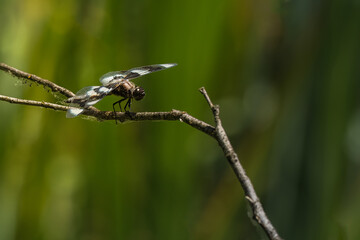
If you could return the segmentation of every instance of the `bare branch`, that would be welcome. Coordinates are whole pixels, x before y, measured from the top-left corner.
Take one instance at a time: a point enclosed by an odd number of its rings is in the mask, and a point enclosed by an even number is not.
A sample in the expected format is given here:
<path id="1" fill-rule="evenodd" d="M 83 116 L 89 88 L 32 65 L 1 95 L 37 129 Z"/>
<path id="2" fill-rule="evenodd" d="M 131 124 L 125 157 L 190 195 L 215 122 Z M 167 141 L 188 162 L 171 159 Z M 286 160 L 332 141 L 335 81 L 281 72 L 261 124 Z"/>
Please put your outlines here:
<path id="1" fill-rule="evenodd" d="M 35 101 L 31 100 L 27 100 L 11 97 L 0 95 L 0 99 L 1 101 L 5 101 L 10 103 L 27 105 L 40 107 L 47 108 L 55 110 L 66 111 L 70 108 L 67 106 L 60 105 L 46 102 Z"/>
<path id="2" fill-rule="evenodd" d="M 213 105 L 204 87 L 198 89 L 204 96 L 210 107 L 212 111 L 214 116 L 216 133 L 215 137 L 223 151 L 227 159 L 239 181 L 240 182 L 245 193 L 245 197 L 249 202 L 251 206 L 252 210 L 253 219 L 262 227 L 266 234 L 270 239 L 281 239 L 276 230 L 271 223 L 267 217 L 260 201 L 251 182 L 246 173 L 240 162 L 236 153 L 233 148 L 225 131 L 223 127 L 219 116 L 220 110 L 218 105 Z"/>
<path id="3" fill-rule="evenodd" d="M 10 74 L 23 79 L 32 81 L 39 84 L 50 88 L 53 92 L 57 92 L 69 98 L 69 97 L 73 97 L 75 94 L 69 90 L 58 85 L 48 80 L 39 77 L 35 75 L 24 72 L 8 65 L 4 63 L 0 63 L 0 70 L 10 73 Z"/>
<path id="4" fill-rule="evenodd" d="M 116 119 L 121 122 L 138 121 L 152 121 L 156 120 L 179 121 L 183 122 L 213 137 L 215 136 L 215 128 L 212 126 L 202 121 L 195 118 L 187 113 L 183 111 L 173 110 L 169 112 L 139 112 L 135 113 L 127 112 L 116 112 Z M 5 101 L 10 103 L 34 106 L 46 108 L 61 111 L 66 111 L 71 107 L 40 101 L 28 100 L 11 97 L 0 95 L 0 101 Z M 99 121 L 111 120 L 115 120 L 115 117 L 112 111 L 100 111 L 95 108 L 91 108 L 84 111 L 82 115 L 94 117 Z"/>
<path id="5" fill-rule="evenodd" d="M 245 197 L 251 206 L 253 218 L 261 227 L 269 238 L 279 240 L 281 239 L 273 226 L 267 217 L 253 186 L 239 160 L 237 155 L 232 146 L 221 123 L 219 106 L 213 104 L 204 87 L 198 89 L 203 95 L 212 110 L 215 122 L 215 127 L 196 118 L 183 111 L 175 110 L 168 112 L 138 112 L 134 113 L 128 112 L 118 112 L 114 115 L 113 111 L 100 111 L 94 107 L 90 107 L 85 110 L 82 115 L 93 117 L 100 121 L 115 120 L 115 118 L 121 122 L 134 121 L 150 121 L 154 120 L 181 121 L 199 130 L 216 139 L 237 177 L 245 193 Z M 75 95 L 69 90 L 39 77 L 19 70 L 0 62 L 0 69 L 20 78 L 28 79 L 44 86 L 51 88 L 53 91 L 58 92 L 67 97 L 71 97 Z M 69 106 L 60 105 L 52 103 L 21 99 L 0 95 L 0 101 L 5 101 L 10 103 L 28 105 L 52 109 L 62 111 L 67 111 Z"/>
<path id="6" fill-rule="evenodd" d="M 183 111 L 173 109 L 172 111 L 168 112 L 116 112 L 116 119 L 121 122 L 136 121 L 148 121 L 159 120 L 176 121 L 180 121 L 185 123 L 213 137 L 215 136 L 215 128 L 212 126 L 194 117 Z M 108 120 L 115 120 L 114 112 L 110 111 L 96 111 L 87 109 L 81 114 L 96 117 L 99 121 Z"/>

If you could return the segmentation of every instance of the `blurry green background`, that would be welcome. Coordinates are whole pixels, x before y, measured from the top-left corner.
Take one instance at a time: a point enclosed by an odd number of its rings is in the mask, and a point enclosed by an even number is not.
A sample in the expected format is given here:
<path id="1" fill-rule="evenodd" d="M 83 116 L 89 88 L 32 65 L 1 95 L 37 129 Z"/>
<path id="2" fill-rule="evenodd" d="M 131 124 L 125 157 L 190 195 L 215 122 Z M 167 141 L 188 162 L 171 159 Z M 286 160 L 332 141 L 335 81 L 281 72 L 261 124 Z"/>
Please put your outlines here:
<path id="1" fill-rule="evenodd" d="M 98 78 L 106 72 L 151 64 L 176 62 L 179 66 L 135 80 L 146 90 L 146 97 L 132 106 L 132 111 L 168 111 L 172 109 L 183 110 L 213 125 L 211 112 L 197 88 L 205 86 L 214 103 L 220 104 L 223 123 L 236 150 L 263 203 L 265 210 L 281 236 L 287 239 L 360 239 L 360 110 L 359 106 L 360 48 L 360 2 L 356 0 L 305 1 L 193 0 L 172 1 L 126 0 L 93 1 L 0 0 L 0 61 L 22 70 L 50 80 L 75 92 L 84 86 L 99 85 Z M 206 135 L 180 122 L 140 122 L 115 125 L 114 121 L 101 123 L 80 118 L 66 119 L 64 113 L 33 107 L 0 102 L 0 239 L 75 239 L 260 239 L 259 230 L 254 227 L 247 216 L 248 208 L 241 188 L 216 142 Z M 15 78 L 0 72 L 0 95 L 52 102 L 60 101 L 41 87 L 24 85 Z M 115 97 L 108 97 L 95 106 L 103 110 L 111 110 Z"/>

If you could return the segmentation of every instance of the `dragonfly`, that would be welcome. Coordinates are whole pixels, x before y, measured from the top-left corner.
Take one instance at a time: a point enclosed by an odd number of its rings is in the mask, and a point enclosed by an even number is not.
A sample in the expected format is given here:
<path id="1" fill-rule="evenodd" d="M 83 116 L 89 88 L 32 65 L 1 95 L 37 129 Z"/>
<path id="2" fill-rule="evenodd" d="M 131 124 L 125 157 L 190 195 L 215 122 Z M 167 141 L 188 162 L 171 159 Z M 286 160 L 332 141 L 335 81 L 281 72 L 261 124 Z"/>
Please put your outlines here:
<path id="1" fill-rule="evenodd" d="M 86 109 L 102 100 L 105 96 L 114 95 L 122 97 L 123 98 L 113 103 L 113 107 L 114 115 L 116 116 L 115 107 L 117 103 L 122 112 L 121 102 L 127 101 L 124 107 L 125 112 L 130 110 L 132 100 L 135 99 L 137 102 L 145 97 L 145 92 L 143 88 L 134 84 L 131 80 L 154 72 L 159 71 L 173 67 L 177 65 L 176 63 L 168 63 L 166 64 L 158 64 L 138 67 L 123 71 L 117 71 L 109 72 L 100 77 L 101 86 L 90 86 L 83 88 L 76 93 L 75 96 L 68 98 L 66 102 L 70 104 L 70 107 L 67 111 L 66 118 L 73 118 L 81 114 Z"/>

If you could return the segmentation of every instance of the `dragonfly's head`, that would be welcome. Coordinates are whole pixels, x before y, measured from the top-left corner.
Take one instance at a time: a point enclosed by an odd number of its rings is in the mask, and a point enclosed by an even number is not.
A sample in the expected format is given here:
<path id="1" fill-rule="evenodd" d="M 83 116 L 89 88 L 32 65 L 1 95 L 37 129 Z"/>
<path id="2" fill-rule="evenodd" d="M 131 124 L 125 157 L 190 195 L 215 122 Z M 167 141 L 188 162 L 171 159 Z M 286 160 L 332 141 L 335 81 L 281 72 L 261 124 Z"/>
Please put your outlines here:
<path id="1" fill-rule="evenodd" d="M 145 92 L 143 88 L 139 86 L 138 86 L 134 89 L 133 94 L 133 98 L 137 101 L 138 101 L 144 98 L 145 94 Z"/>

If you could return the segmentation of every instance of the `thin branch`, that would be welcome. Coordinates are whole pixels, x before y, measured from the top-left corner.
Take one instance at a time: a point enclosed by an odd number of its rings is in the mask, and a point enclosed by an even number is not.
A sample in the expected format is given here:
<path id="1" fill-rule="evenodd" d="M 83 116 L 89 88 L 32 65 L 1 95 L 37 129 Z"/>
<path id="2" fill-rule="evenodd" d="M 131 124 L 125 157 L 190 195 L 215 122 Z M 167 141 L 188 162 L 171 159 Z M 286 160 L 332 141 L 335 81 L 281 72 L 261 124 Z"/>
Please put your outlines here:
<path id="1" fill-rule="evenodd" d="M 212 111 L 214 116 L 216 133 L 215 138 L 222 149 L 227 159 L 239 181 L 240 182 L 245 193 L 245 197 L 249 202 L 251 206 L 253 215 L 253 219 L 260 225 L 270 239 L 281 239 L 275 229 L 266 215 L 261 203 L 250 180 L 240 162 L 236 153 L 233 148 L 225 131 L 223 127 L 219 116 L 220 110 L 218 105 L 213 105 L 204 87 L 198 89 L 204 96 L 210 107 Z"/>
<path id="2" fill-rule="evenodd" d="M 168 112 L 134 112 L 136 113 L 130 112 L 116 112 L 116 119 L 121 122 L 136 121 L 150 121 L 159 120 L 176 121 L 180 121 L 185 123 L 213 137 L 215 136 L 215 128 L 212 126 L 194 117 L 183 111 L 173 109 L 172 111 Z M 114 112 L 110 111 L 100 111 L 86 110 L 81 114 L 96 117 L 99 121 L 110 120 L 115 120 Z"/>
<path id="3" fill-rule="evenodd" d="M 201 131 L 214 138 L 218 142 L 237 177 L 245 193 L 245 197 L 251 206 L 254 220 L 259 224 L 269 238 L 279 240 L 281 239 L 270 221 L 267 217 L 253 186 L 239 160 L 237 155 L 234 150 L 222 125 L 219 114 L 220 110 L 218 105 L 214 105 L 211 100 L 204 87 L 198 89 L 203 95 L 212 110 L 215 122 L 215 127 L 196 118 L 183 111 L 175 110 L 168 112 L 138 112 L 134 113 L 126 112 L 116 112 L 116 117 L 112 111 L 100 111 L 94 107 L 86 108 L 82 115 L 93 117 L 100 121 L 113 120 L 117 119 L 122 122 L 133 121 L 151 121 L 155 120 L 180 121 L 185 123 Z M 69 90 L 37 76 L 19 70 L 0 62 L 0 69 L 13 75 L 20 78 L 29 79 L 39 84 L 51 88 L 54 92 L 58 92 L 67 97 L 71 97 L 75 95 Z M 10 103 L 28 105 L 52 109 L 62 111 L 67 111 L 70 107 L 51 103 L 22 99 L 0 95 L 0 101 L 5 101 Z"/>
<path id="4" fill-rule="evenodd" d="M 27 73 L 10 66 L 4 63 L 0 63 L 0 70 L 7 72 L 14 76 L 25 79 L 25 80 L 29 80 L 49 88 L 54 92 L 56 92 L 60 93 L 66 97 L 73 97 L 75 94 L 69 90 L 54 83 L 50 81 L 37 76 L 36 75 Z"/>
<path id="5" fill-rule="evenodd" d="M 173 110 L 169 112 L 138 112 L 134 113 L 126 112 L 116 112 L 116 119 L 121 122 L 136 121 L 150 121 L 159 120 L 176 121 L 180 121 L 185 123 L 213 137 L 215 136 L 215 128 L 212 126 L 200 120 L 195 118 L 187 113 L 183 111 Z M 0 101 L 5 101 L 10 103 L 34 106 L 46 108 L 54 110 L 63 111 L 67 111 L 70 107 L 62 105 L 55 104 L 47 102 L 41 101 L 28 100 L 22 99 L 0 95 Z M 94 117 L 99 121 L 111 120 L 115 120 L 115 117 L 112 111 L 100 111 L 94 108 L 95 109 L 88 109 L 83 112 L 82 115 Z"/>
<path id="6" fill-rule="evenodd" d="M 38 101 L 21 99 L 17 98 L 0 95 L 0 99 L 1 101 L 5 101 L 10 103 L 26 105 L 35 106 L 52 109 L 55 110 L 66 111 L 70 108 L 67 106 L 61 105 L 45 102 L 41 101 L 43 102 Z"/>

